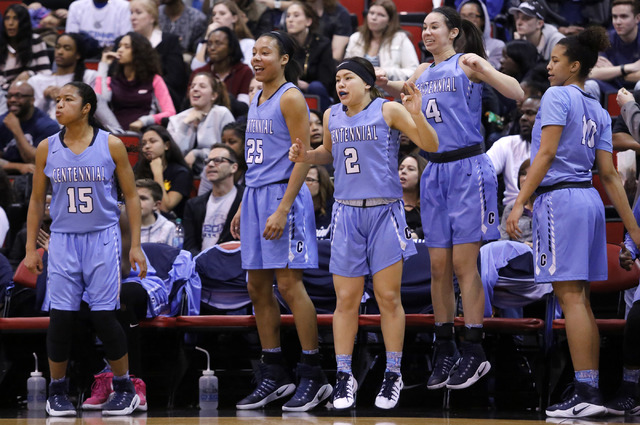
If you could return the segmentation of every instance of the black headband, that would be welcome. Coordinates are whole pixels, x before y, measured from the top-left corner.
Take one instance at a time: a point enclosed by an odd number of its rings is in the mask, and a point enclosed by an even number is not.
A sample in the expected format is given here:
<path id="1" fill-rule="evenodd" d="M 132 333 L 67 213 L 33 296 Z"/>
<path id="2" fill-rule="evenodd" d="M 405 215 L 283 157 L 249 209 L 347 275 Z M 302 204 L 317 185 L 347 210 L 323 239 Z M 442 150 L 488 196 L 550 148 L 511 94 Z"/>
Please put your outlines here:
<path id="1" fill-rule="evenodd" d="M 366 67 L 355 61 L 347 59 L 338 65 L 336 72 L 344 69 L 352 72 L 359 76 L 367 85 L 374 86 L 376 79 L 375 74 L 370 73 L 370 72 Z"/>

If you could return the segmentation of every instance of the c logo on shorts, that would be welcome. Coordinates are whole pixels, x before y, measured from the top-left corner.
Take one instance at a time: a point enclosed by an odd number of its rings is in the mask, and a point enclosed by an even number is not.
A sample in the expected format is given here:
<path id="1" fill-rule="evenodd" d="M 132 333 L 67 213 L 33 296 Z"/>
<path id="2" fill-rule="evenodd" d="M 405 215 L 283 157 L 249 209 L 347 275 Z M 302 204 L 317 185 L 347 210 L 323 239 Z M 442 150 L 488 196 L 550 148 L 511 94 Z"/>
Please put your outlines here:
<path id="1" fill-rule="evenodd" d="M 302 253 L 303 251 L 304 246 L 304 242 L 302 241 L 298 241 L 296 246 L 296 250 L 298 253 Z"/>
<path id="2" fill-rule="evenodd" d="M 547 258 L 546 254 L 542 254 L 540 257 L 540 265 L 543 267 L 545 267 L 547 263 Z"/>
<path id="3" fill-rule="evenodd" d="M 412 233 L 411 229 L 407 226 L 408 227 L 405 227 L 404 231 L 406 239 L 411 239 L 411 235 Z"/>
<path id="4" fill-rule="evenodd" d="M 488 215 L 488 223 L 492 225 L 493 224 L 495 223 L 495 212 L 490 212 Z"/>

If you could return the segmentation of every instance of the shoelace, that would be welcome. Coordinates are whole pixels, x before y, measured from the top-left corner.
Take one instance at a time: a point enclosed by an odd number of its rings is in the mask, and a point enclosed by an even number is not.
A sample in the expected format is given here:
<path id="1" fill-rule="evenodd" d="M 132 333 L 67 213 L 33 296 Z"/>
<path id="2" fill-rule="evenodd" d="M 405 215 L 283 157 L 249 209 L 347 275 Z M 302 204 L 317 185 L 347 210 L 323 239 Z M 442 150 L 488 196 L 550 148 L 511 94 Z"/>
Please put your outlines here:
<path id="1" fill-rule="evenodd" d="M 398 394 L 396 390 L 395 384 L 399 376 L 395 374 L 385 378 L 382 384 L 381 393 L 382 396 L 388 399 L 392 399 L 393 400 L 397 398 Z"/>
<path id="2" fill-rule="evenodd" d="M 67 410 L 75 410 L 72 404 L 68 398 L 66 394 L 57 394 L 52 396 L 51 397 L 52 401 L 51 399 L 53 406 L 54 404 L 54 409 Z"/>
<path id="3" fill-rule="evenodd" d="M 91 397 L 100 395 L 104 395 L 108 396 L 111 392 L 111 387 L 108 382 L 109 378 L 106 376 L 101 376 L 103 377 L 96 378 L 93 383 L 91 387 Z"/>
<path id="4" fill-rule="evenodd" d="M 448 355 L 442 357 L 436 358 L 436 363 L 434 366 L 434 371 L 437 370 L 441 373 L 445 374 L 451 369 L 457 360 L 454 355 Z"/>
<path id="5" fill-rule="evenodd" d="M 336 398 L 346 398 L 348 395 L 348 385 L 350 377 L 350 375 L 348 374 L 343 374 L 341 375 L 340 375 L 336 384 L 335 390 Z"/>
<path id="6" fill-rule="evenodd" d="M 255 389 L 254 394 L 262 398 L 276 390 L 276 381 L 268 378 L 263 378 L 257 388 Z"/>
<path id="7" fill-rule="evenodd" d="M 293 398 L 298 400 L 303 399 L 303 400 L 309 398 L 310 394 L 311 394 L 317 391 L 317 386 L 313 380 L 309 378 L 302 378 L 298 386 Z"/>

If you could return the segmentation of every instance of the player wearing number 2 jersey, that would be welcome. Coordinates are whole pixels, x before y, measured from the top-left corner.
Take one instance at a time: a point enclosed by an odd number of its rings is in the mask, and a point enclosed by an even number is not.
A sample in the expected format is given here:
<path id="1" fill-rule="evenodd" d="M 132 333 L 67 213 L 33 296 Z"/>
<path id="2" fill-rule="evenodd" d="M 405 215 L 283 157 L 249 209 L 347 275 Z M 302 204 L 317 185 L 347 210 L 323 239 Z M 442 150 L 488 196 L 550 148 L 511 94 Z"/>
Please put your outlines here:
<path id="1" fill-rule="evenodd" d="M 439 152 L 427 155 L 430 162 L 422 174 L 420 205 L 426 244 L 429 248 L 432 278 L 432 295 L 436 324 L 436 340 L 434 369 L 427 386 L 431 389 L 446 387 L 453 389 L 466 388 L 486 374 L 490 367 L 481 345 L 484 302 L 483 289 L 476 263 L 481 242 L 498 238 L 497 180 L 492 163 L 484 152 L 480 130 L 482 83 L 487 83 L 509 98 L 518 99 L 524 95 L 516 80 L 497 71 L 485 60 L 481 34 L 471 22 L 464 20 L 450 7 L 435 8 L 424 20 L 422 38 L 426 47 L 434 56 L 433 64 L 421 64 L 409 81 L 414 82 L 423 95 L 422 104 L 425 116 L 437 133 L 440 141 Z M 460 357 L 453 338 L 453 322 L 455 311 L 453 284 L 453 272 L 456 276 L 461 290 L 465 321 L 465 336 Z M 466 54 L 457 54 L 453 44 L 461 41 Z M 399 89 L 399 82 L 389 82 L 392 91 Z"/>
<path id="2" fill-rule="evenodd" d="M 302 282 L 302 269 L 318 267 L 313 201 L 304 180 L 310 167 L 303 164 L 294 164 L 288 160 L 287 155 L 293 140 L 300 139 L 309 147 L 309 113 L 302 93 L 291 82 L 296 81 L 300 70 L 293 58 L 296 49 L 293 40 L 283 32 L 270 32 L 262 35 L 254 45 L 252 62 L 257 80 L 263 83 L 263 90 L 255 95 L 249 109 L 245 142 L 245 157 L 248 169 L 245 175 L 246 188 L 240 209 L 231 223 L 231 233 L 242 240 L 242 267 L 248 271 L 248 289 L 253 304 L 262 350 L 257 386 L 253 392 L 235 405 L 239 409 L 257 409 L 274 400 L 295 394 L 281 408 L 288 411 L 305 411 L 311 409 L 329 397 L 332 390 L 320 366 L 316 312 Z M 297 389 L 285 367 L 280 342 L 280 308 L 273 293 L 274 275 L 280 292 L 293 314 L 302 350 L 301 360 L 297 368 L 298 383 Z"/>
<path id="3" fill-rule="evenodd" d="M 640 243 L 640 229 L 629 206 L 626 195 L 612 161 L 611 118 L 598 102 L 584 91 L 584 82 L 597 61 L 599 51 L 604 51 L 610 42 L 602 27 L 592 27 L 577 35 L 563 39 L 553 48 L 547 68 L 551 87 L 543 96 L 532 132 L 531 165 L 524 183 L 507 220 L 507 230 L 512 237 L 521 234 L 517 223 L 522 214 L 525 201 L 536 191 L 539 195 L 535 201 L 533 210 L 534 276 L 536 282 L 553 284 L 554 292 L 565 315 L 567 337 L 575 375 L 573 391 L 565 392 L 567 398 L 547 408 L 546 415 L 554 417 L 579 417 L 600 415 L 606 412 L 599 390 L 599 336 L 589 299 L 589 281 L 607 280 L 607 258 L 604 207 L 600 197 L 591 184 L 591 171 L 595 160 L 600 178 L 606 191 L 634 242 Z M 625 407 L 623 402 L 621 406 L 612 406 L 612 410 L 624 413 Z"/>
<path id="4" fill-rule="evenodd" d="M 397 171 L 399 143 L 398 138 L 400 130 L 424 150 L 435 152 L 438 146 L 438 136 L 422 114 L 420 93 L 414 85 L 407 85 L 403 97 L 404 107 L 397 103 L 385 101 L 375 87 L 375 70 L 366 59 L 356 57 L 345 60 L 337 67 L 336 86 L 341 102 L 325 112 L 324 119 L 325 127 L 323 145 L 308 153 L 299 143 L 291 147 L 289 157 L 292 161 L 322 164 L 332 161 L 335 171 L 335 200 L 332 218 L 330 271 L 332 271 L 337 300 L 333 323 L 334 339 L 338 373 L 333 402 L 334 408 L 345 409 L 354 406 L 357 386 L 351 367 L 353 346 L 358 326 L 358 312 L 366 275 L 372 275 L 375 296 L 381 312 L 383 336 L 386 350 L 387 366 L 383 382 L 375 402 L 377 407 L 389 409 L 397 405 L 403 384 L 400 370 L 405 322 L 400 293 L 403 260 L 416 253 L 405 218 L 402 202 L 402 190 Z"/>
<path id="5" fill-rule="evenodd" d="M 33 273 L 42 273 L 42 262 L 36 250 L 36 239 L 44 211 L 44 203 L 48 182 L 52 187 L 51 217 L 52 221 L 49 248 L 47 296 L 50 321 L 47 337 L 47 345 L 51 378 L 46 409 L 51 416 L 75 415 L 75 410 L 67 395 L 68 385 L 65 378 L 75 316 L 80 308 L 83 294 L 87 295 L 92 323 L 104 346 L 106 355 L 114 374 L 113 383 L 114 395 L 102 406 L 104 415 L 124 415 L 132 413 L 139 404 L 139 398 L 129 377 L 126 337 L 114 313 L 119 306 L 120 276 L 120 253 L 121 247 L 115 177 L 117 177 L 125 199 L 131 230 L 130 264 L 139 268 L 141 278 L 146 274 L 146 262 L 140 247 L 140 205 L 131 168 L 125 148 L 120 140 L 99 129 L 94 117 L 97 101 L 96 95 L 88 85 L 78 82 L 72 82 L 62 87 L 56 101 L 56 118 L 64 127 L 62 131 L 39 144 L 36 155 L 36 169 L 27 220 L 27 240 L 25 264 Z"/>

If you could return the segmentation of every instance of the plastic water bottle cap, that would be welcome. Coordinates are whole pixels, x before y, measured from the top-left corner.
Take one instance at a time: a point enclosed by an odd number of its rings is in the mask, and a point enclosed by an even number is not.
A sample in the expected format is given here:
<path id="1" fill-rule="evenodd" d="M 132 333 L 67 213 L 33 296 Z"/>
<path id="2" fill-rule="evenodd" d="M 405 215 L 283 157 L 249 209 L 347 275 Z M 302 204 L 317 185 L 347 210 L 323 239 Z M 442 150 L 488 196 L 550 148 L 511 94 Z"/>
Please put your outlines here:
<path id="1" fill-rule="evenodd" d="M 41 377 L 43 376 L 42 372 L 38 371 L 35 371 L 30 373 L 30 375 L 33 377 Z"/>
<path id="2" fill-rule="evenodd" d="M 212 376 L 214 375 L 214 371 L 209 369 L 205 370 L 203 370 L 203 376 Z"/>

